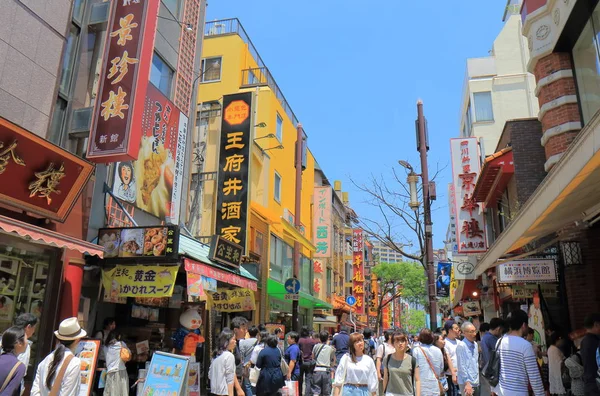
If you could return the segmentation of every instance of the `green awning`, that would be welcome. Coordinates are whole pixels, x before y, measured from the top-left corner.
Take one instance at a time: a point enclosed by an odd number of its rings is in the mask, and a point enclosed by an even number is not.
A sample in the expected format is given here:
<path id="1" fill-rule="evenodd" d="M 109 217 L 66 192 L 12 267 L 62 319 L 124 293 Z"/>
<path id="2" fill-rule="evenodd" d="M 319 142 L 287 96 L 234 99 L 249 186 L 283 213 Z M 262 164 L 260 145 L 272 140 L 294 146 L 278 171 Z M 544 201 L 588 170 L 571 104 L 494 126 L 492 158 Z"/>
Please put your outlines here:
<path id="1" fill-rule="evenodd" d="M 307 293 L 301 291 L 299 294 L 300 295 L 299 304 L 302 307 L 306 308 L 327 309 L 332 309 L 333 306 L 324 301 L 317 298 Z M 268 279 L 267 287 L 268 295 L 283 301 L 285 300 L 285 294 L 287 294 L 284 284 L 281 283 L 272 279 Z"/>

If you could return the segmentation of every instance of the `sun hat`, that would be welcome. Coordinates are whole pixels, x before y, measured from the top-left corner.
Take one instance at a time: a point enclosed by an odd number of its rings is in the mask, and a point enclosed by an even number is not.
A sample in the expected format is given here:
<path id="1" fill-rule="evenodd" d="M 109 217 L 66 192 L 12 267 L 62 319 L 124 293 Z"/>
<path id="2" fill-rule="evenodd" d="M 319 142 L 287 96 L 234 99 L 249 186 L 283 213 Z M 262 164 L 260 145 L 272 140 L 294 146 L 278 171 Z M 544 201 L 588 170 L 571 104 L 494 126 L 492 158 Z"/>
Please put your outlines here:
<path id="1" fill-rule="evenodd" d="M 87 336 L 87 332 L 81 328 L 78 321 L 76 317 L 72 317 L 64 320 L 60 323 L 58 330 L 54 332 L 55 336 L 60 340 L 66 341 L 75 340 L 82 338 Z"/>

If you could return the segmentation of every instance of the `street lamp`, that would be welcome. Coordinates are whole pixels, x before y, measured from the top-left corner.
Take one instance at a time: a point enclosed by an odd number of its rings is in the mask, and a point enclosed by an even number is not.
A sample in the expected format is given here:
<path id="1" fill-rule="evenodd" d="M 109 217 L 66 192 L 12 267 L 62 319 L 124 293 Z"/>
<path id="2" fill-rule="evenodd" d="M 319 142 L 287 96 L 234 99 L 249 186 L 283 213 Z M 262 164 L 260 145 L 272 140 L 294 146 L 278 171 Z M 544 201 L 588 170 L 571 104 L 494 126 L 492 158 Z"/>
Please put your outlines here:
<path id="1" fill-rule="evenodd" d="M 408 162 L 403 160 L 399 160 L 398 163 L 409 171 L 407 178 L 407 183 L 409 184 L 410 198 L 409 206 L 412 210 L 416 212 L 420 206 L 420 203 L 418 199 L 417 183 L 420 175 L 414 172 L 413 168 Z"/>

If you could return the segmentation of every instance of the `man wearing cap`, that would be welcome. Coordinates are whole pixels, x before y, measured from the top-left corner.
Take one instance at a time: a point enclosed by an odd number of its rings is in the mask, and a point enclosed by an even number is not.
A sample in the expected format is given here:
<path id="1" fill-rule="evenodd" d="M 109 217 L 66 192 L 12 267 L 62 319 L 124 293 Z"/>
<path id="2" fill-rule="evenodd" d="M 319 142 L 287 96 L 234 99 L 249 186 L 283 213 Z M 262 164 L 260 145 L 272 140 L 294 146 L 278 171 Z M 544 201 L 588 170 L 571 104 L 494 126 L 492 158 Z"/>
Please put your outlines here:
<path id="1" fill-rule="evenodd" d="M 58 330 L 54 332 L 55 336 L 59 341 L 58 345 L 55 350 L 51 353 L 39 364 L 31 391 L 31 396 L 46 396 L 50 395 L 51 391 L 60 396 L 78 396 L 80 392 L 81 379 L 80 372 L 81 360 L 73 355 L 81 339 L 87 335 L 86 331 L 80 328 L 77 318 L 73 317 L 64 320 L 61 322 Z"/>
<path id="2" fill-rule="evenodd" d="M 445 346 L 444 348 L 449 359 L 451 359 L 452 365 L 446 373 L 449 388 L 447 394 L 449 396 L 460 396 L 456 367 L 457 369 L 457 349 L 460 333 L 460 326 L 453 320 L 447 320 L 444 326 L 444 330 L 447 332 Z"/>

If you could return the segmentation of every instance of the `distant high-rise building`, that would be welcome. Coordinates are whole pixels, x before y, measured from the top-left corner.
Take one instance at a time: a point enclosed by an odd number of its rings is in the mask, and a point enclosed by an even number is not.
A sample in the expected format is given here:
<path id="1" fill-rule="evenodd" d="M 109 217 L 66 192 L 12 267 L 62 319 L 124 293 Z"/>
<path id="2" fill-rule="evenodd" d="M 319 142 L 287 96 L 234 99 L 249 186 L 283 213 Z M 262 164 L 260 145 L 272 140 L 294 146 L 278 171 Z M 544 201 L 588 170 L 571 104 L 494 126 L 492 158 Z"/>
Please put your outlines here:
<path id="1" fill-rule="evenodd" d="M 373 248 L 373 257 L 377 263 L 394 263 L 403 261 L 404 257 L 400 253 L 393 249 L 385 245 L 379 240 L 372 240 Z M 399 242 L 398 245 L 402 245 Z"/>

